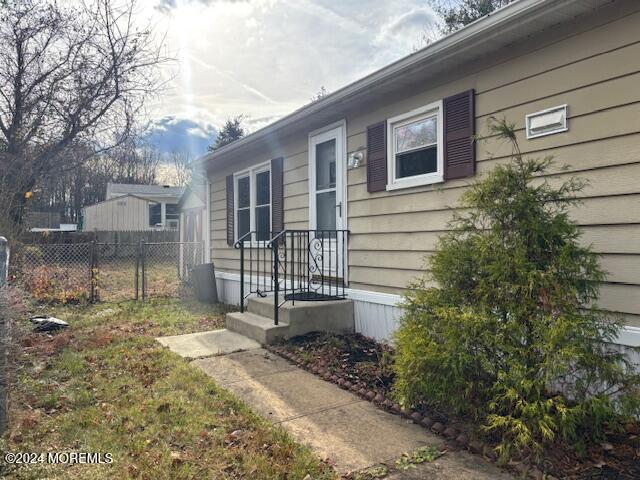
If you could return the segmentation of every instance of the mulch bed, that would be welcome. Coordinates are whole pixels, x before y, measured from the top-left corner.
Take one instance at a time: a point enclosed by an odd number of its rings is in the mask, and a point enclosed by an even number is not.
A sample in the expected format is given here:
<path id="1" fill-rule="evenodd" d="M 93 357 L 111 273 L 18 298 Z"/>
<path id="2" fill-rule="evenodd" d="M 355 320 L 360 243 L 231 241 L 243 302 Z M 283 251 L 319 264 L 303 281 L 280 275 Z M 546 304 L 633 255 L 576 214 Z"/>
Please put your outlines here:
<path id="1" fill-rule="evenodd" d="M 358 334 L 341 335 L 318 333 L 314 333 L 294 338 L 282 344 L 270 347 L 272 351 L 319 376 L 357 394 L 384 409 L 403 416 L 446 438 L 448 449 L 465 448 L 492 461 L 496 459 L 493 449 L 494 443 L 481 438 L 477 433 L 477 426 L 463 419 L 454 417 L 431 405 L 421 405 L 412 410 L 402 409 L 392 398 L 391 392 L 394 381 L 393 362 L 394 350 L 389 346 Z M 569 445 L 558 442 L 549 449 L 541 465 L 529 465 L 526 461 L 510 463 L 507 467 L 520 475 L 527 474 L 532 478 L 558 478 L 586 480 L 640 479 L 640 423 L 627 425 L 625 432 L 608 434 L 607 442 L 589 448 L 586 456 L 582 457 Z"/>

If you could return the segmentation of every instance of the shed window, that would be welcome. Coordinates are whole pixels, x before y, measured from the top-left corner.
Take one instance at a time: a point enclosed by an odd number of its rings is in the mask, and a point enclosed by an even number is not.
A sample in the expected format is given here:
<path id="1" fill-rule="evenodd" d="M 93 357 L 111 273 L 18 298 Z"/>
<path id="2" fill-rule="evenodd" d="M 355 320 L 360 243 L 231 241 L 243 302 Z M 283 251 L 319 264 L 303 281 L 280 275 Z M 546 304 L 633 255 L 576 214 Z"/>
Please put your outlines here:
<path id="1" fill-rule="evenodd" d="M 263 165 L 235 175 L 235 185 L 236 199 L 235 203 L 236 227 L 236 239 L 239 239 L 251 231 L 255 231 L 256 235 L 250 240 L 267 241 L 271 239 L 271 174 L 269 165 Z"/>
<path id="2" fill-rule="evenodd" d="M 443 181 L 443 160 L 442 113 L 441 102 L 435 103 L 393 118 L 388 120 L 388 133 L 389 139 L 388 165 L 389 179 L 387 189 L 402 188 L 439 182 Z"/>
<path id="3" fill-rule="evenodd" d="M 161 204 L 157 203 L 149 205 L 149 226 L 155 226 L 162 223 L 161 212 Z"/>
<path id="4" fill-rule="evenodd" d="M 166 204 L 166 220 L 179 220 L 180 214 L 180 212 L 177 204 Z"/>

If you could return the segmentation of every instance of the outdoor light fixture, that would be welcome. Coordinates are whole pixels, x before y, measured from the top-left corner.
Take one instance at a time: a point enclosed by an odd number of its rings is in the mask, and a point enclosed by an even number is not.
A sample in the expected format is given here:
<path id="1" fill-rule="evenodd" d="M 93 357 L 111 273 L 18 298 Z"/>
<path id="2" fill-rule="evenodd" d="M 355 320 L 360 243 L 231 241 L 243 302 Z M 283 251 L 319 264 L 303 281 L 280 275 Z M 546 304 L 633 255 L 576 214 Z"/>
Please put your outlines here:
<path id="1" fill-rule="evenodd" d="M 354 168 L 358 168 L 359 167 L 362 160 L 363 160 L 364 156 L 362 151 L 359 151 L 349 154 L 348 161 L 348 167 L 352 169 Z"/>

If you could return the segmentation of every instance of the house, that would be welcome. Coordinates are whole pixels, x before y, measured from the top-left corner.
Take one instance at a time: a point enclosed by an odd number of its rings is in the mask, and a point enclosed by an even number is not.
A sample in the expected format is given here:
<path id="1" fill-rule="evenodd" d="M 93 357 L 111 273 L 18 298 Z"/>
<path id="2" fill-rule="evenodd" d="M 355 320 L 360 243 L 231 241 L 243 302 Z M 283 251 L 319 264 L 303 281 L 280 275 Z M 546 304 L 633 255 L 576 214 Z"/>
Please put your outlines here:
<path id="1" fill-rule="evenodd" d="M 270 295 L 274 318 L 284 299 L 302 304 L 297 288 L 310 283 L 317 299 L 352 299 L 355 330 L 379 339 L 389 339 L 403 310 L 398 305 L 408 284 L 423 272 L 423 263 L 452 218 L 452 207 L 470 183 L 510 157 L 510 144 L 494 139 L 474 143 L 474 135 L 487 135 L 490 117 L 503 117 L 516 124 L 519 144 L 525 155 L 553 155 L 559 165 L 570 165 L 569 172 L 555 171 L 550 180 L 577 175 L 589 181 L 582 204 L 571 213 L 584 231 L 582 241 L 602 254 L 602 266 L 610 273 L 601 287 L 600 307 L 621 314 L 627 326 L 619 338 L 620 345 L 640 345 L 640 2 L 633 0 L 520 0 L 231 144 L 203 156 L 198 162 L 207 170 L 210 202 L 211 260 L 215 263 L 219 292 L 225 302 L 239 304 L 244 297 Z"/>
<path id="2" fill-rule="evenodd" d="M 174 187 L 163 185 L 143 185 L 107 183 L 106 200 L 83 208 L 83 231 L 132 231 L 166 229 L 177 229 L 179 224 L 179 215 L 178 202 L 184 191 L 184 187 Z"/>

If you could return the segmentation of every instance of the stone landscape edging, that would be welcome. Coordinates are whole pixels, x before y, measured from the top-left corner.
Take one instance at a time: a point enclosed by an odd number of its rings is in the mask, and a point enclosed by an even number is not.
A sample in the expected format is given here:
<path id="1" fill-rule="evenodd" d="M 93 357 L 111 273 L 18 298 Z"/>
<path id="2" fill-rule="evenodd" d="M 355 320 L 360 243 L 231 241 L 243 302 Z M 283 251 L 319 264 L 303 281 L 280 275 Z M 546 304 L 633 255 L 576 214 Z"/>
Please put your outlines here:
<path id="1" fill-rule="evenodd" d="M 463 448 L 476 455 L 480 455 L 488 461 L 494 462 L 498 459 L 490 444 L 477 440 L 471 440 L 469 434 L 462 429 L 451 426 L 447 426 L 448 422 L 444 419 L 435 420 L 429 415 L 423 415 L 418 411 L 401 407 L 397 402 L 385 397 L 382 393 L 367 389 L 363 383 L 354 383 L 328 371 L 325 367 L 306 361 L 300 356 L 287 350 L 281 345 L 265 345 L 265 349 L 289 361 L 295 365 L 329 382 L 336 384 L 342 389 L 347 390 L 372 403 L 378 408 L 403 417 L 444 438 L 448 447 Z M 520 474 L 524 474 L 533 479 L 538 480 L 545 478 L 550 480 L 556 478 L 548 474 L 544 475 L 537 467 L 518 463 L 519 468 L 516 467 Z"/>

